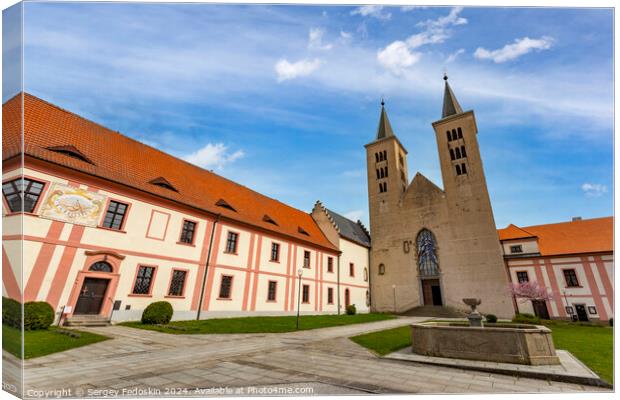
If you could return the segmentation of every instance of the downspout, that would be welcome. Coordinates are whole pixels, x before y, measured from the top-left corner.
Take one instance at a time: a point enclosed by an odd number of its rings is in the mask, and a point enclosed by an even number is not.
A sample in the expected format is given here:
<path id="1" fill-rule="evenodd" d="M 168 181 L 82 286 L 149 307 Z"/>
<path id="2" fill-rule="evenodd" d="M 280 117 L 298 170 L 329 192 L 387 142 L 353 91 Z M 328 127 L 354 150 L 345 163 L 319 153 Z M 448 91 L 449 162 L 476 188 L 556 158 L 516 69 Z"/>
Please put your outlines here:
<path id="1" fill-rule="evenodd" d="M 339 316 L 341 312 L 340 295 L 340 259 L 341 253 L 339 253 L 337 257 L 337 304 L 338 314 Z"/>
<path id="2" fill-rule="evenodd" d="M 213 223 L 209 245 L 206 262 L 205 269 L 201 285 L 200 298 L 198 306 L 197 316 L 196 319 L 200 320 L 202 305 L 203 307 L 204 296 L 204 292 L 206 284 L 209 267 L 210 259 L 216 226 L 221 214 L 218 213 Z"/>

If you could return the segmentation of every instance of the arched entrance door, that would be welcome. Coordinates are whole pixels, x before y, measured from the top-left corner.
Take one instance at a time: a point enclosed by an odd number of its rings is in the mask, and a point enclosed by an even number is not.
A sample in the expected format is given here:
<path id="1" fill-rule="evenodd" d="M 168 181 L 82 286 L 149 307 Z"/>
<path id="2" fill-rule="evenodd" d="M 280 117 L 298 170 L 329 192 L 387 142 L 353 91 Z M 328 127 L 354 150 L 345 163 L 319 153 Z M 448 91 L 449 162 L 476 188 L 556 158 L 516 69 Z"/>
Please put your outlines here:
<path id="1" fill-rule="evenodd" d="M 349 306 L 351 304 L 350 301 L 350 293 L 349 289 L 345 289 L 345 306 Z"/>
<path id="2" fill-rule="evenodd" d="M 416 240 L 418 272 L 421 286 L 423 305 L 443 306 L 440 278 L 440 272 L 436 249 L 436 241 L 432 232 L 428 229 L 422 229 L 419 233 Z"/>
<path id="3" fill-rule="evenodd" d="M 83 282 L 75 308 L 74 314 L 100 314 L 110 280 L 101 278 L 86 277 Z M 89 267 L 89 271 L 98 272 L 113 272 L 113 268 L 109 263 L 102 261 L 93 264 Z"/>

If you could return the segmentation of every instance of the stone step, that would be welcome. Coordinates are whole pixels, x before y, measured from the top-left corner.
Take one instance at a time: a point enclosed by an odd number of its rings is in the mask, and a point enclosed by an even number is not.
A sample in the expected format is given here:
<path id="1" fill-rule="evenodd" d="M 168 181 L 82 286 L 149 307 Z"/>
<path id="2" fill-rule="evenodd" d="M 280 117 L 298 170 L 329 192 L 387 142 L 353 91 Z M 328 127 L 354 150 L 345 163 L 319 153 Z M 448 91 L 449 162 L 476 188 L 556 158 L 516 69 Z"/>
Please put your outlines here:
<path id="1" fill-rule="evenodd" d="M 77 315 L 66 319 L 64 322 L 64 326 L 74 326 L 78 327 L 80 326 L 84 327 L 91 326 L 106 326 L 110 325 L 110 320 L 106 317 L 98 315 Z"/>
<path id="2" fill-rule="evenodd" d="M 456 309 L 450 307 L 438 306 L 419 306 L 398 314 L 400 315 L 409 316 L 415 316 L 453 318 L 461 318 L 466 316 L 466 313 Z"/>

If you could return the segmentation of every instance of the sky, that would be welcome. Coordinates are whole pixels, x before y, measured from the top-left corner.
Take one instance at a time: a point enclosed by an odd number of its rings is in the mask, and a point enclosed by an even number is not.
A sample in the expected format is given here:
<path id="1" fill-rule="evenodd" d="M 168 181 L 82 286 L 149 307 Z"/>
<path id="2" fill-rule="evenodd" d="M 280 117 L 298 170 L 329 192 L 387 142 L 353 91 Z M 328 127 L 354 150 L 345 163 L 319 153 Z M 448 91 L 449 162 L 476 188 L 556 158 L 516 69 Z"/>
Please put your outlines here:
<path id="1" fill-rule="evenodd" d="M 435 135 L 431 124 L 441 117 L 444 71 L 463 109 L 475 111 L 479 131 L 478 138 L 497 227 L 513 224 L 522 226 L 613 215 L 613 13 L 611 9 L 563 8 L 505 8 L 377 6 L 296 6 L 31 2 L 24 5 L 24 89 L 29 93 L 305 211 L 310 211 L 315 201 L 350 218 L 368 223 L 365 144 L 375 139 L 382 96 L 395 133 L 408 151 L 409 178 L 420 172 L 442 188 Z M 19 70 L 14 56 L 20 39 L 8 21 L 12 11 L 5 11 L 3 56 L 5 72 Z M 4 80 L 3 102 L 18 92 L 20 87 Z"/>

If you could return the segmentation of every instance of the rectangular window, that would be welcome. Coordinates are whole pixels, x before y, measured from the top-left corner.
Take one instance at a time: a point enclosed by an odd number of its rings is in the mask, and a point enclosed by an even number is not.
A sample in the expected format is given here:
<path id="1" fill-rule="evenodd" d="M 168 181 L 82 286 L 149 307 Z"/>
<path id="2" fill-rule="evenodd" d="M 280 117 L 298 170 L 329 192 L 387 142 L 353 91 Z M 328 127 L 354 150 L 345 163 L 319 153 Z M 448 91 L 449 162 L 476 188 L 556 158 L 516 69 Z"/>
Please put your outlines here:
<path id="1" fill-rule="evenodd" d="M 565 269 L 563 271 L 567 287 L 578 287 L 580 286 L 574 269 Z"/>
<path id="2" fill-rule="evenodd" d="M 310 260 L 311 254 L 310 256 L 310 251 L 304 251 L 303 267 L 306 268 L 310 268 Z"/>
<path id="3" fill-rule="evenodd" d="M 133 294 L 139 294 L 146 295 L 150 294 L 152 283 L 154 277 L 155 267 L 140 266 L 137 274 L 136 279 L 133 290 Z"/>
<path id="4" fill-rule="evenodd" d="M 271 261 L 278 262 L 279 260 L 279 255 L 280 245 L 277 243 L 272 243 L 271 252 Z"/>
<path id="5" fill-rule="evenodd" d="M 270 301 L 276 301 L 277 282 L 275 281 L 269 281 L 268 284 L 268 293 L 267 300 Z"/>
<path id="6" fill-rule="evenodd" d="M 510 252 L 513 253 L 521 253 L 523 252 L 522 245 L 513 245 L 511 246 L 510 247 Z"/>
<path id="7" fill-rule="evenodd" d="M 333 273 L 333 257 L 328 257 L 328 259 L 327 272 Z"/>
<path id="8" fill-rule="evenodd" d="M 2 189 L 9 208 L 11 212 L 22 212 L 22 202 L 23 204 L 23 211 L 31 213 L 35 208 L 44 187 L 44 183 L 25 178 L 19 178 L 3 184 Z"/>
<path id="9" fill-rule="evenodd" d="M 228 234 L 226 246 L 226 253 L 230 253 L 235 254 L 237 253 L 238 234 L 234 232 L 228 232 Z"/>
<path id="10" fill-rule="evenodd" d="M 302 290 L 302 302 L 305 303 L 309 303 L 310 295 L 310 286 L 308 285 L 303 285 Z"/>
<path id="11" fill-rule="evenodd" d="M 355 270 L 354 263 L 350 263 L 349 266 L 349 275 L 350 277 L 354 277 L 355 275 Z"/>
<path id="12" fill-rule="evenodd" d="M 193 244 L 196 225 L 196 223 L 188 220 L 184 220 L 183 222 L 183 226 L 180 239 L 180 242 L 189 244 Z"/>
<path id="13" fill-rule="evenodd" d="M 224 299 L 230 299 L 231 297 L 231 292 L 233 276 L 226 275 L 222 275 L 219 294 L 219 298 Z"/>
<path id="14" fill-rule="evenodd" d="M 183 296 L 184 291 L 184 287 L 186 275 L 187 272 L 182 270 L 173 270 L 168 295 L 171 296 Z"/>
<path id="15" fill-rule="evenodd" d="M 327 297 L 327 303 L 330 304 L 334 304 L 333 293 L 333 288 L 329 287 L 331 288 L 328 288 Z"/>
<path id="16" fill-rule="evenodd" d="M 127 211 L 127 204 L 122 203 L 114 201 L 110 201 L 106 213 L 103 223 L 103 227 L 111 229 L 120 230 L 123 225 L 124 218 Z"/>
<path id="17" fill-rule="evenodd" d="M 517 271 L 516 274 L 518 282 L 521 283 L 529 282 L 529 279 L 527 271 Z"/>

